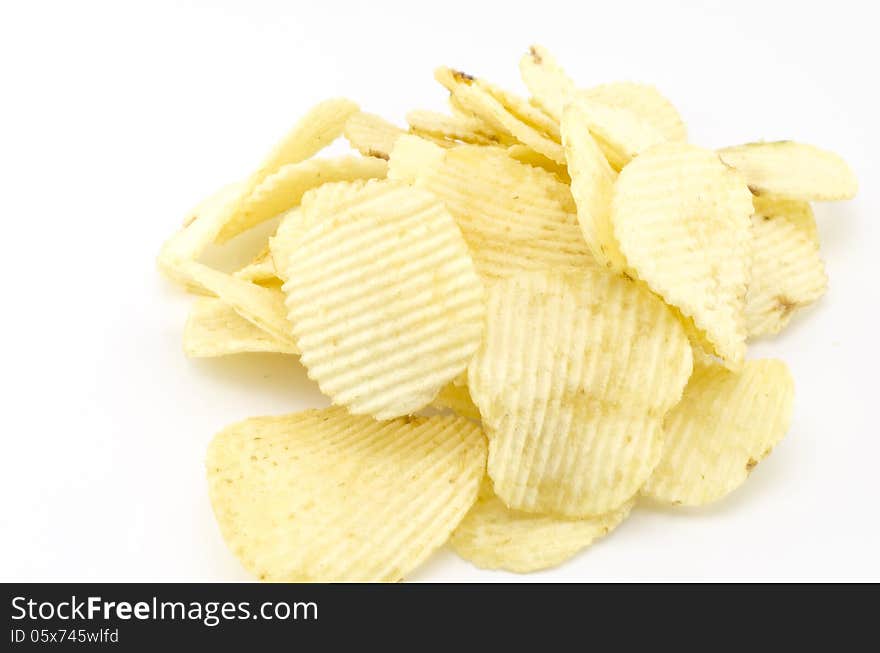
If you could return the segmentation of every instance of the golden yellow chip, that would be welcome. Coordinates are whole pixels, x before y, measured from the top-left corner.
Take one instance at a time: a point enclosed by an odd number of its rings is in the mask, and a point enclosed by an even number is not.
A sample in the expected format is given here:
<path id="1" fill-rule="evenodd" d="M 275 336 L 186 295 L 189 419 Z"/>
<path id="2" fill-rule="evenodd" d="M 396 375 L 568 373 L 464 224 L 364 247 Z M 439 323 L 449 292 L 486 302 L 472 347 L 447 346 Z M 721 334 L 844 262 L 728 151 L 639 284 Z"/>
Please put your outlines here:
<path id="1" fill-rule="evenodd" d="M 818 246 L 794 223 L 784 218 L 773 218 L 757 214 L 752 217 L 753 252 L 750 277 L 745 305 L 746 328 L 749 337 L 777 334 L 786 326 L 795 311 L 816 302 L 827 290 L 827 277 Z"/>
<path id="2" fill-rule="evenodd" d="M 192 307 L 184 330 L 183 345 L 185 354 L 192 358 L 215 357 L 248 352 L 273 352 L 289 354 L 298 354 L 296 348 L 288 341 L 280 340 L 241 317 L 234 309 L 217 298 L 206 297 L 196 300 Z"/>
<path id="3" fill-rule="evenodd" d="M 547 49 L 534 44 L 520 60 L 520 70 L 521 76 L 533 99 L 544 111 L 558 122 L 562 120 L 563 111 L 565 106 L 576 91 L 575 85 Z"/>
<path id="4" fill-rule="evenodd" d="M 399 183 L 376 181 L 335 209 L 328 203 L 323 217 L 306 228 L 287 264 L 288 280 L 284 287 L 291 321 L 307 372 L 336 405 L 344 405 L 354 414 L 367 414 L 383 419 L 409 414 L 431 403 L 443 386 L 465 369 L 481 339 L 484 318 L 483 287 L 461 234 L 451 215 L 433 195 Z"/>
<path id="5" fill-rule="evenodd" d="M 184 265 L 184 272 L 198 284 L 216 296 L 245 319 L 293 349 L 297 349 L 291 325 L 286 316 L 284 296 L 281 291 L 263 287 L 218 271 L 196 262 L 191 262 Z"/>
<path id="6" fill-rule="evenodd" d="M 483 121 L 471 116 L 449 115 L 431 111 L 415 110 L 409 112 L 406 117 L 412 131 L 417 135 L 425 134 L 430 136 L 481 145 L 495 144 L 500 141 L 493 130 L 486 129 Z"/>
<path id="7" fill-rule="evenodd" d="M 478 421 L 481 419 L 479 410 L 473 402 L 471 398 L 466 384 L 456 384 L 454 380 L 443 387 L 432 404 L 435 407 L 441 409 L 448 409 L 461 416 Z"/>
<path id="8" fill-rule="evenodd" d="M 784 361 L 767 359 L 746 362 L 742 370 L 736 374 L 719 365 L 697 366 L 680 402 L 669 414 L 664 422 L 665 439 L 662 459 L 642 492 L 664 503 L 691 505 L 700 505 L 720 499 L 741 485 L 755 466 L 765 457 L 787 432 L 791 419 L 794 391 L 793 380 Z"/>
<path id="9" fill-rule="evenodd" d="M 858 186 L 854 173 L 844 160 L 836 154 L 810 145 L 788 141 L 751 143 L 719 149 L 719 155 L 725 163 L 741 172 L 750 188 L 755 195 L 769 194 L 794 199 L 809 201 L 850 199 L 856 195 Z"/>
<path id="10" fill-rule="evenodd" d="M 589 130 L 589 124 L 581 100 L 577 98 L 568 104 L 563 113 L 562 126 L 563 145 L 565 150 L 571 183 L 571 191 L 577 206 L 577 216 L 584 238 L 597 262 L 615 271 L 622 271 L 625 267 L 625 261 L 615 238 L 611 221 L 611 204 L 616 176 Z"/>
<path id="11" fill-rule="evenodd" d="M 513 509 L 572 517 L 600 515 L 617 509 L 637 493 L 659 460 L 662 439 L 661 422 L 666 412 L 678 401 L 692 369 L 691 348 L 681 323 L 662 301 L 633 281 L 598 268 L 577 273 L 527 273 L 489 284 L 486 331 L 483 341 L 469 368 L 468 386 L 490 440 L 488 470 L 497 495 Z"/>
<path id="12" fill-rule="evenodd" d="M 387 160 L 397 138 L 407 133 L 406 131 L 376 115 L 363 112 L 357 112 L 350 117 L 345 124 L 344 134 L 351 146 L 365 156 Z"/>
<path id="13" fill-rule="evenodd" d="M 553 567 L 562 563 L 610 532 L 627 517 L 634 503 L 630 501 L 614 511 L 603 515 L 574 520 L 534 514 L 510 509 L 494 494 L 489 479 L 482 484 L 478 500 L 452 534 L 450 545 L 458 555 L 479 567 L 487 569 L 504 569 L 519 573 L 525 573 Z"/>
<path id="14" fill-rule="evenodd" d="M 743 313 L 751 259 L 751 196 L 740 175 L 723 164 L 715 153 L 688 144 L 668 143 L 644 152 L 621 172 L 615 185 L 611 214 L 614 234 L 628 264 L 649 287 L 693 322 L 702 344 L 735 369 L 744 359 L 746 334 Z"/>
<path id="15" fill-rule="evenodd" d="M 443 201 L 456 220 L 472 253 L 477 270 L 485 278 L 503 278 L 522 271 L 558 268 L 584 270 L 597 266 L 581 234 L 575 206 L 568 187 L 546 170 L 517 162 L 500 149 L 472 146 L 462 146 L 442 153 L 440 159 L 430 158 L 427 166 L 415 169 L 416 185 L 431 192 Z M 397 150 L 394 151 L 390 166 L 395 171 Z"/>
<path id="16" fill-rule="evenodd" d="M 614 82 L 593 87 L 584 91 L 583 95 L 588 99 L 613 108 L 624 109 L 633 113 L 656 130 L 666 142 L 683 142 L 687 140 L 687 130 L 681 117 L 674 105 L 653 86 L 630 82 Z"/>
<path id="17" fill-rule="evenodd" d="M 494 128 L 507 133 L 522 143 L 559 164 L 565 164 L 564 153 L 560 144 L 535 126 L 517 116 L 492 94 L 479 84 L 475 78 L 464 73 L 440 67 L 435 73 L 435 78 L 453 93 L 458 103 L 467 110 L 486 122 Z"/>
<path id="18" fill-rule="evenodd" d="M 279 172 L 284 166 L 305 161 L 335 140 L 342 132 L 345 123 L 349 116 L 358 110 L 357 104 L 345 99 L 331 99 L 318 104 L 310 110 L 274 148 L 259 167 L 242 186 L 237 201 L 230 203 L 222 221 L 222 227 L 216 238 L 219 243 L 225 242 L 255 224 L 254 218 L 243 213 L 255 190 L 271 176 Z"/>
<path id="19" fill-rule="evenodd" d="M 385 422 L 349 415 L 340 407 L 283 416 L 254 418 L 232 425 L 215 436 L 206 455 L 209 495 L 225 542 L 247 570 L 263 581 L 391 582 L 401 580 L 444 543 L 476 499 L 485 464 L 487 445 L 478 425 L 459 417 L 414 417 Z"/>

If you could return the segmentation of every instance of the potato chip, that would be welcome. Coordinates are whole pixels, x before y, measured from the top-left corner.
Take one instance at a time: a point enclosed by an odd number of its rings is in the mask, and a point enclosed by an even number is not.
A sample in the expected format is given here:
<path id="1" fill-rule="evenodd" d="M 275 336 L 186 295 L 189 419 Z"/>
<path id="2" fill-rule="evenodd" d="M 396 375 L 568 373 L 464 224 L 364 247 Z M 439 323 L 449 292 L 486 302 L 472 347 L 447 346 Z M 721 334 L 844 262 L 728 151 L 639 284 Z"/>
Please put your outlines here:
<path id="1" fill-rule="evenodd" d="M 307 371 L 336 405 L 344 405 L 354 414 L 367 414 L 383 419 L 409 414 L 429 404 L 447 382 L 464 370 L 480 342 L 484 320 L 483 288 L 460 232 L 448 211 L 430 194 L 399 183 L 378 182 L 364 188 L 359 196 L 306 228 L 287 267 L 288 281 L 284 287 L 291 320 Z"/>
<path id="2" fill-rule="evenodd" d="M 425 174 L 441 164 L 444 158 L 444 149 L 430 141 L 415 135 L 401 137 L 397 142 L 389 160 L 388 178 L 395 181 L 414 183 L 420 174 Z"/>
<path id="3" fill-rule="evenodd" d="M 583 236 L 597 262 L 615 271 L 622 271 L 626 264 L 613 232 L 611 221 L 611 203 L 616 176 L 589 130 L 589 124 L 580 100 L 576 99 L 564 109 L 562 121 L 562 136 L 571 182 L 571 191 L 577 206 L 577 215 Z"/>
<path id="4" fill-rule="evenodd" d="M 234 277 L 260 285 L 273 284 L 279 280 L 276 274 L 275 268 L 268 245 L 254 257 L 251 262 L 236 271 L 233 275 Z"/>
<path id="5" fill-rule="evenodd" d="M 820 242 L 818 230 L 813 210 L 808 201 L 792 200 L 770 195 L 761 195 L 752 197 L 754 213 L 770 219 L 784 219 L 792 224 L 813 243 L 819 248 Z"/>
<path id="6" fill-rule="evenodd" d="M 581 234 L 574 203 L 568 187 L 545 170 L 520 163 L 510 158 L 503 150 L 472 146 L 462 146 L 443 153 L 439 163 L 432 157 L 430 166 L 415 171 L 417 186 L 431 192 L 443 201 L 456 220 L 472 253 L 477 270 L 485 279 L 502 278 L 522 271 L 558 268 L 582 270 L 597 266 Z M 389 166 L 395 171 L 397 154 L 395 149 Z"/>
<path id="7" fill-rule="evenodd" d="M 234 309 L 217 298 L 206 297 L 197 299 L 191 310 L 184 330 L 183 345 L 185 354 L 192 358 L 215 357 L 248 352 L 274 352 L 288 354 L 299 354 L 289 341 L 280 340 L 241 317 Z"/>
<path id="8" fill-rule="evenodd" d="M 767 359 L 747 361 L 740 372 L 734 373 L 719 365 L 697 366 L 680 402 L 669 414 L 664 423 L 665 439 L 662 459 L 642 492 L 659 501 L 672 504 L 701 505 L 720 499 L 741 485 L 755 466 L 765 457 L 787 432 L 791 420 L 794 390 L 793 381 L 786 364 L 778 360 Z"/>
<path id="9" fill-rule="evenodd" d="M 541 168 L 555 175 L 563 184 L 570 184 L 571 180 L 566 166 L 559 164 L 536 152 L 527 146 L 518 143 L 514 143 L 506 148 L 506 153 L 512 158 L 522 163 Z"/>
<path id="10" fill-rule="evenodd" d="M 750 277 L 745 305 L 745 317 L 748 336 L 753 337 L 776 334 L 786 326 L 795 311 L 816 302 L 827 290 L 827 277 L 817 244 L 808 237 L 800 227 L 784 218 L 773 218 L 757 214 L 752 217 L 753 252 Z"/>
<path id="11" fill-rule="evenodd" d="M 387 160 L 397 138 L 407 133 L 406 131 L 376 115 L 363 112 L 357 112 L 350 117 L 345 124 L 344 134 L 351 146 L 365 156 Z"/>
<path id="12" fill-rule="evenodd" d="M 836 154 L 810 145 L 788 141 L 751 143 L 719 149 L 719 155 L 724 162 L 742 173 L 749 187 L 755 195 L 769 194 L 794 199 L 809 201 L 852 199 L 857 193 L 858 185 L 855 175 L 843 159 Z"/>
<path id="13" fill-rule="evenodd" d="M 558 121 L 550 116 L 539 107 L 525 99 L 500 87 L 490 83 L 483 79 L 477 79 L 476 84 L 494 98 L 514 117 L 538 132 L 547 136 L 556 143 L 561 143 L 561 138 Z"/>
<path id="14" fill-rule="evenodd" d="M 583 91 L 584 98 L 614 108 L 623 109 L 634 114 L 649 125 L 661 135 L 664 141 L 675 142 L 685 142 L 687 138 L 687 130 L 679 113 L 672 103 L 667 99 L 653 86 L 630 82 L 613 82 L 599 85 Z"/>
<path id="15" fill-rule="evenodd" d="M 515 115 L 491 93 L 478 83 L 476 79 L 464 73 L 440 67 L 435 73 L 435 78 L 453 94 L 460 105 L 496 129 L 506 132 L 522 143 L 559 164 L 565 164 L 564 154 L 560 144 L 534 126 Z"/>
<path id="16" fill-rule="evenodd" d="M 633 281 L 599 268 L 575 273 L 526 273 L 489 284 L 486 331 L 481 346 L 469 367 L 468 386 L 490 440 L 488 469 L 496 494 L 513 509 L 572 517 L 600 515 L 617 509 L 638 492 L 659 460 L 662 440 L 661 424 L 664 414 L 678 401 L 692 369 L 692 351 L 681 323 L 662 301 Z"/>
<path id="17" fill-rule="evenodd" d="M 634 503 L 630 501 L 614 511 L 603 515 L 574 520 L 534 514 L 510 509 L 493 493 L 491 482 L 487 478 L 481 487 L 478 500 L 452 534 L 449 544 L 458 555 L 479 567 L 487 569 L 504 569 L 519 573 L 526 573 L 556 566 L 567 560 L 611 531 L 627 517 Z"/>
<path id="18" fill-rule="evenodd" d="M 330 408 L 283 416 L 253 418 L 230 426 L 216 435 L 208 450 L 207 465 L 210 498 L 225 542 L 246 568 L 263 581 L 390 582 L 401 580 L 444 543 L 476 499 L 487 456 L 485 441 L 478 425 L 459 417 L 412 417 L 383 422 L 347 414 L 343 408 Z"/>
<path id="19" fill-rule="evenodd" d="M 259 167 L 242 186 L 237 202 L 230 203 L 222 221 L 222 227 L 217 237 L 217 242 L 223 243 L 255 224 L 253 217 L 243 214 L 242 210 L 250 200 L 253 192 L 271 176 L 279 172 L 285 165 L 299 163 L 306 160 L 331 143 L 340 135 L 349 116 L 358 110 L 357 104 L 345 99 L 331 99 L 318 104 L 310 110 L 274 148 Z"/>
<path id="20" fill-rule="evenodd" d="M 644 152 L 621 172 L 616 182 L 611 210 L 614 234 L 629 266 L 650 288 L 692 321 L 701 343 L 735 369 L 744 359 L 746 334 L 743 313 L 751 259 L 751 196 L 740 175 L 723 164 L 714 153 L 691 145 L 670 142 Z"/>
<path id="21" fill-rule="evenodd" d="M 559 65 L 547 49 L 534 44 L 520 60 L 520 71 L 522 79 L 536 103 L 550 116 L 558 122 L 562 120 L 563 111 L 565 106 L 576 92 L 576 87 L 574 83 Z"/>
<path id="22" fill-rule="evenodd" d="M 444 409 L 448 409 L 461 416 L 478 421 L 481 419 L 479 410 L 473 402 L 471 398 L 466 384 L 457 384 L 453 381 L 442 388 L 440 392 L 432 403 L 435 408 Z"/>
<path id="23" fill-rule="evenodd" d="M 406 117 L 412 131 L 417 135 L 426 135 L 468 143 L 485 145 L 498 143 L 499 139 L 493 130 L 483 128 L 486 123 L 472 116 L 450 115 L 431 111 L 415 110 L 409 112 Z"/>
<path id="24" fill-rule="evenodd" d="M 289 347 L 297 349 L 291 325 L 286 316 L 283 293 L 277 290 L 269 289 L 212 269 L 200 263 L 191 262 L 184 265 L 184 272 L 197 283 L 206 289 L 232 308 L 242 317 Z"/>

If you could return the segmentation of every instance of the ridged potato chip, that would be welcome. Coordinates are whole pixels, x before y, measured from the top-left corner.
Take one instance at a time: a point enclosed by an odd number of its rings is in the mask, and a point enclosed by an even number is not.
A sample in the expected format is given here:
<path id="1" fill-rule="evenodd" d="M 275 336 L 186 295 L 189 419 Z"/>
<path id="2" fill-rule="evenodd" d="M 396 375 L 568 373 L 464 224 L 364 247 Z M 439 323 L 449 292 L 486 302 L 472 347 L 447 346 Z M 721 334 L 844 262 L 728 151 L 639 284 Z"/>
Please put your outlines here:
<path id="1" fill-rule="evenodd" d="M 555 175 L 559 180 L 565 184 L 570 184 L 571 180 L 566 166 L 555 162 L 540 154 L 528 147 L 519 143 L 516 143 L 507 147 L 506 152 L 512 158 L 522 163 L 541 168 Z"/>
<path id="2" fill-rule="evenodd" d="M 184 329 L 183 346 L 185 354 L 191 358 L 215 357 L 248 352 L 273 352 L 289 354 L 298 354 L 296 348 L 288 341 L 278 339 L 240 316 L 233 308 L 216 298 L 204 297 L 196 300 L 191 309 Z"/>
<path id="3" fill-rule="evenodd" d="M 472 400 L 466 384 L 457 384 L 453 381 L 442 388 L 432 404 L 435 408 L 444 409 L 448 409 L 461 416 L 478 421 L 481 419 L 479 410 Z"/>
<path id="4" fill-rule="evenodd" d="M 411 130 L 418 135 L 423 134 L 467 143 L 484 145 L 497 144 L 499 140 L 494 131 L 489 129 L 484 129 L 485 123 L 473 116 L 451 115 L 430 111 L 414 110 L 408 113 L 406 118 Z"/>
<path id="5" fill-rule="evenodd" d="M 388 178 L 394 181 L 399 181 L 409 183 L 414 183 L 420 174 L 426 174 L 442 163 L 445 155 L 445 149 L 422 137 L 415 135 L 407 135 L 398 140 L 389 160 Z"/>
<path id="6" fill-rule="evenodd" d="M 397 138 L 407 133 L 404 129 L 398 127 L 374 114 L 358 112 L 351 115 L 345 124 L 344 134 L 351 146 L 365 156 L 387 160 Z"/>
<path id="7" fill-rule="evenodd" d="M 626 264 L 615 237 L 611 221 L 611 204 L 616 176 L 589 130 L 589 122 L 579 99 L 574 99 L 564 110 L 561 124 L 563 141 L 571 183 L 571 191 L 577 206 L 577 215 L 583 236 L 597 262 L 615 271 L 622 271 Z"/>
<path id="8" fill-rule="evenodd" d="M 748 337 L 754 337 L 777 334 L 786 326 L 796 310 L 814 303 L 824 294 L 827 288 L 827 277 L 818 246 L 795 223 L 783 218 L 772 218 L 755 213 L 752 218 L 752 230 L 753 250 L 750 279 L 745 304 L 745 318 Z"/>
<path id="9" fill-rule="evenodd" d="M 464 73 L 440 67 L 435 73 L 435 78 L 453 94 L 460 105 L 493 127 L 509 134 L 514 138 L 539 153 L 560 164 L 565 164 L 565 159 L 561 145 L 534 125 L 517 116 L 473 77 Z"/>
<path id="10" fill-rule="evenodd" d="M 449 542 L 452 549 L 461 557 L 484 569 L 503 569 L 519 573 L 526 573 L 556 566 L 569 559 L 615 528 L 627 517 L 634 503 L 630 501 L 614 511 L 603 515 L 574 520 L 533 514 L 510 509 L 493 493 L 491 481 L 486 480 L 481 487 L 478 500 L 453 533 Z"/>
<path id="11" fill-rule="evenodd" d="M 224 540 L 243 565 L 261 581 L 392 582 L 401 580 L 445 541 L 476 499 L 485 464 L 486 443 L 478 425 L 459 417 L 412 417 L 383 422 L 347 414 L 343 408 L 331 408 L 284 416 L 253 418 L 228 427 L 215 436 L 208 450 L 207 465 L 210 498 Z"/>
<path id="12" fill-rule="evenodd" d="M 653 86 L 631 82 L 611 82 L 587 89 L 582 93 L 587 99 L 614 108 L 624 109 L 633 113 L 657 131 L 666 142 L 683 142 L 687 140 L 687 132 L 686 127 L 679 113 L 672 103 Z"/>
<path id="13" fill-rule="evenodd" d="M 655 292 L 694 323 L 693 335 L 734 369 L 744 360 L 746 332 L 743 313 L 751 260 L 751 195 L 740 175 L 723 164 L 713 152 L 688 144 L 668 143 L 644 152 L 622 171 L 616 181 L 611 209 L 614 234 L 629 267 Z"/>
<path id="14" fill-rule="evenodd" d="M 252 198 L 254 191 L 272 175 L 279 172 L 285 165 L 303 162 L 331 143 L 340 135 L 349 116 L 358 110 L 357 105 L 349 100 L 343 99 L 331 99 L 320 103 L 311 109 L 272 150 L 260 166 L 243 184 L 237 201 L 229 205 L 222 221 L 222 227 L 217 236 L 217 242 L 223 243 L 254 225 L 254 218 L 242 212 Z"/>
<path id="15" fill-rule="evenodd" d="M 808 201 L 794 200 L 768 195 L 761 195 L 752 197 L 754 213 L 770 219 L 783 219 L 791 223 L 812 242 L 819 248 L 820 242 L 818 230 L 813 210 Z"/>
<path id="16" fill-rule="evenodd" d="M 468 387 L 490 441 L 488 469 L 496 493 L 510 508 L 573 517 L 599 515 L 618 509 L 639 491 L 659 460 L 662 440 L 661 423 L 666 412 L 678 401 L 692 369 L 692 351 L 681 323 L 662 301 L 633 281 L 598 268 L 577 273 L 527 273 L 489 284 L 486 331 L 481 346 L 469 367 Z"/>
<path id="17" fill-rule="evenodd" d="M 288 280 L 284 286 L 290 318 L 307 372 L 336 405 L 345 405 L 353 414 L 369 414 L 381 420 L 408 414 L 430 404 L 443 386 L 465 369 L 481 339 L 484 318 L 483 287 L 456 222 L 438 199 L 430 194 L 399 183 L 379 182 L 366 186 L 354 200 L 348 197 L 337 209 L 327 205 L 328 213 L 305 229 L 287 266 Z"/>
<path id="18" fill-rule="evenodd" d="M 472 253 L 476 268 L 485 279 L 502 278 L 522 271 L 558 268 L 584 270 L 597 266 L 581 234 L 574 202 L 568 187 L 545 170 L 521 163 L 509 157 L 503 150 L 472 146 L 461 146 L 443 153 L 441 159 L 431 158 L 428 166 L 415 170 L 417 187 L 426 189 L 442 200 L 456 220 Z M 396 168 L 396 150 L 390 164 L 392 171 Z"/>
<path id="19" fill-rule="evenodd" d="M 740 372 L 732 372 L 719 365 L 697 365 L 680 403 L 669 413 L 664 423 L 665 439 L 661 461 L 643 490 L 644 494 L 664 503 L 691 505 L 701 505 L 720 499 L 741 485 L 752 470 L 784 436 L 790 426 L 794 391 L 793 380 L 784 362 L 771 359 L 747 361 Z"/>
<path id="20" fill-rule="evenodd" d="M 563 109 L 577 90 L 575 85 L 547 49 L 538 45 L 533 45 L 520 61 L 520 71 L 522 79 L 533 99 L 546 113 L 557 121 L 562 121 Z"/>
<path id="21" fill-rule="evenodd" d="M 849 200 L 856 195 L 858 187 L 857 179 L 848 164 L 836 154 L 810 145 L 789 141 L 751 143 L 720 149 L 719 154 L 724 163 L 740 171 L 753 193 L 757 195 L 768 194 L 807 201 Z"/>

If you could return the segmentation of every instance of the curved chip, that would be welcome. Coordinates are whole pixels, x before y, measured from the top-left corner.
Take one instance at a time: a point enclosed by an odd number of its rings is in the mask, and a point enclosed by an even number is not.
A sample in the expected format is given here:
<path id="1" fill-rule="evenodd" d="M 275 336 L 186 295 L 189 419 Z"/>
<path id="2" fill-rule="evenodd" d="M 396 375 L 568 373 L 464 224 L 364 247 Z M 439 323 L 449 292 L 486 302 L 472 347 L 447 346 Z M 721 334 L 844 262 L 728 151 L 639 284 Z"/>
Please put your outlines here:
<path id="1" fill-rule="evenodd" d="M 477 271 L 486 279 L 502 278 L 527 270 L 557 269 L 584 270 L 597 266 L 582 235 L 569 188 L 548 171 L 515 161 L 501 149 L 470 146 L 460 146 L 444 153 L 429 166 L 415 171 L 417 187 L 426 189 L 442 200 L 456 220 L 471 251 Z M 396 151 L 390 166 L 395 168 Z"/>
<path id="2" fill-rule="evenodd" d="M 614 529 L 628 516 L 635 501 L 630 501 L 614 511 L 603 515 L 576 520 L 567 520 L 545 515 L 538 515 L 510 509 L 494 494 L 490 481 L 486 480 L 481 487 L 479 498 L 453 533 L 449 542 L 452 549 L 461 557 L 484 569 L 503 569 L 519 573 L 527 573 L 559 565 Z"/>
<path id="3" fill-rule="evenodd" d="M 662 416 L 677 402 L 692 369 L 691 347 L 680 322 L 663 302 L 633 281 L 598 268 L 577 273 L 527 273 L 489 284 L 486 335 L 469 368 L 468 385 L 473 400 L 479 408 L 490 443 L 488 469 L 496 494 L 513 509 L 572 517 L 600 515 L 619 508 L 639 490 L 660 458 Z"/>
<path id="4" fill-rule="evenodd" d="M 586 98 L 610 107 L 624 109 L 633 113 L 657 131 L 665 141 L 676 142 L 683 142 L 687 140 L 687 132 L 686 127 L 679 113 L 672 103 L 654 87 L 650 85 L 631 82 L 612 82 L 586 89 L 583 93 Z"/>
<path id="5" fill-rule="evenodd" d="M 383 419 L 409 414 L 429 404 L 445 384 L 465 369 L 481 339 L 484 315 L 483 288 L 459 229 L 442 203 L 429 193 L 393 182 L 376 182 L 335 209 L 328 205 L 328 213 L 305 229 L 287 266 L 288 280 L 284 287 L 290 317 L 307 372 L 336 405 L 345 405 L 353 414 L 367 414 Z"/>
<path id="6" fill-rule="evenodd" d="M 713 152 L 688 144 L 671 143 L 658 146 L 642 154 L 621 172 L 615 185 L 611 211 L 614 234 L 628 264 L 651 289 L 693 322 L 702 343 L 732 367 L 738 366 L 744 358 L 746 333 L 743 312 L 751 259 L 751 194 L 738 174 L 724 165 Z"/>
<path id="7" fill-rule="evenodd" d="M 185 354 L 191 358 L 217 357 L 240 353 L 255 352 L 273 352 L 289 354 L 299 353 L 289 340 L 280 340 L 241 317 L 234 309 L 217 298 L 206 297 L 197 299 L 190 311 L 184 331 L 183 346 Z"/>
<path id="8" fill-rule="evenodd" d="M 253 418 L 228 427 L 215 436 L 207 452 L 207 471 L 211 501 L 224 540 L 246 569 L 263 581 L 390 582 L 401 580 L 444 543 L 476 499 L 485 464 L 486 443 L 478 425 L 459 417 L 416 417 L 383 422 L 347 414 L 343 408 L 330 408 L 283 416 Z"/>
<path id="9" fill-rule="evenodd" d="M 251 262 L 236 271 L 233 275 L 234 277 L 260 285 L 274 284 L 278 279 L 273 261 L 270 252 L 268 245 L 257 254 Z"/>
<path id="10" fill-rule="evenodd" d="M 571 191 L 577 206 L 577 216 L 584 238 L 597 262 L 615 271 L 622 271 L 626 264 L 615 237 L 611 221 L 611 203 L 616 176 L 589 130 L 589 122 L 581 101 L 577 99 L 565 108 L 562 120 L 562 135 L 571 183 Z"/>
<path id="11" fill-rule="evenodd" d="M 718 152 L 722 160 L 728 165 L 740 171 L 752 192 L 757 195 L 768 194 L 807 201 L 838 200 L 850 199 L 856 195 L 858 188 L 857 179 L 848 164 L 837 154 L 810 145 L 789 141 L 751 143 L 724 148 Z"/>
<path id="12" fill-rule="evenodd" d="M 812 242 L 819 248 L 820 242 L 819 235 L 814 213 L 810 204 L 805 201 L 788 199 L 770 195 L 761 195 L 752 197 L 754 213 L 770 219 L 783 219 L 791 223 Z"/>
<path id="13" fill-rule="evenodd" d="M 559 180 L 565 184 L 570 184 L 571 180 L 566 166 L 555 162 L 529 148 L 529 147 L 519 143 L 515 143 L 506 148 L 507 155 L 522 163 L 541 168 L 555 175 Z"/>
<path id="14" fill-rule="evenodd" d="M 387 160 L 397 138 L 407 133 L 404 129 L 400 128 L 377 115 L 364 112 L 357 112 L 350 116 L 345 124 L 344 135 L 354 149 L 358 150 L 364 157 L 377 158 Z"/>
<path id="15" fill-rule="evenodd" d="M 414 110 L 407 114 L 406 119 L 412 131 L 416 134 L 426 134 L 436 137 L 460 141 L 467 143 L 485 145 L 498 143 L 498 138 L 493 130 L 485 129 L 485 122 L 471 116 L 451 115 L 430 111 Z"/>
<path id="16" fill-rule="evenodd" d="M 665 439 L 662 459 L 643 490 L 644 494 L 665 503 L 691 505 L 701 505 L 720 499 L 741 485 L 752 470 L 784 436 L 790 426 L 794 393 L 793 380 L 784 362 L 771 359 L 747 361 L 742 370 L 736 374 L 718 365 L 697 365 L 680 403 L 669 413 L 664 423 Z"/>
<path id="17" fill-rule="evenodd" d="M 818 247 L 795 223 L 783 218 L 773 218 L 756 213 L 752 218 L 753 253 L 750 278 L 745 305 L 745 317 L 748 336 L 753 337 L 776 334 L 786 326 L 796 310 L 814 303 L 824 294 L 827 288 L 827 275 Z"/>
<path id="18" fill-rule="evenodd" d="M 553 118 L 557 121 L 561 121 L 565 106 L 576 91 L 575 85 L 547 49 L 539 45 L 533 45 L 520 61 L 520 71 L 522 79 L 535 102 Z"/>

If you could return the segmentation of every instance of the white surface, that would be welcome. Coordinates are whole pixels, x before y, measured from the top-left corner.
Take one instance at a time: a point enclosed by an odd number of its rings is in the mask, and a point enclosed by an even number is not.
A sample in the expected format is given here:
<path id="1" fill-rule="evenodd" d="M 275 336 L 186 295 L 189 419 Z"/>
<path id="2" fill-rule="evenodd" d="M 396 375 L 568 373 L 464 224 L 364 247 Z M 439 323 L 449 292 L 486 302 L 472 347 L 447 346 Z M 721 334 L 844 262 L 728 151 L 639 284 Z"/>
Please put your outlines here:
<path id="1" fill-rule="evenodd" d="M 659 512 L 639 509 L 618 531 L 566 565 L 523 580 L 747 580 L 880 579 L 877 473 L 880 468 L 877 379 L 878 261 L 878 92 L 872 65 L 880 59 L 870 2 L 790 3 L 755 2 L 602 4 L 590 14 L 585 3 L 530 2 L 342 3 L 324 1 L 309 3 L 75 3 L 4 3 L 0 13 L 3 101 L 0 107 L 0 171 L 3 181 L 3 437 L 0 458 L 0 580 L 231 580 L 248 578 L 218 536 L 206 494 L 202 456 L 213 433 L 228 423 L 252 415 L 292 411 L 324 402 L 295 360 L 269 355 L 202 361 L 185 360 L 179 342 L 189 299 L 158 276 L 153 257 L 190 207 L 220 184 L 241 177 L 312 102 L 342 94 L 398 122 L 410 108 L 443 108 L 445 94 L 432 78 L 433 67 L 446 62 L 522 91 L 516 66 L 520 54 L 532 41 L 547 45 L 582 85 L 622 79 L 653 82 L 681 109 L 694 142 L 714 146 L 759 139 L 795 138 L 833 149 L 846 157 L 861 179 L 856 201 L 816 207 L 831 287 L 819 306 L 797 317 L 785 336 L 752 348 L 751 356 L 782 356 L 798 383 L 794 424 L 787 438 L 738 493 L 708 510 Z M 443 551 L 412 577 L 416 580 L 519 580 L 514 574 L 482 572 Z M 584 6 L 580 16 L 565 7 Z"/>

